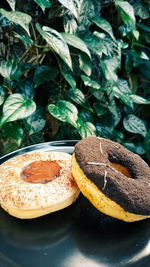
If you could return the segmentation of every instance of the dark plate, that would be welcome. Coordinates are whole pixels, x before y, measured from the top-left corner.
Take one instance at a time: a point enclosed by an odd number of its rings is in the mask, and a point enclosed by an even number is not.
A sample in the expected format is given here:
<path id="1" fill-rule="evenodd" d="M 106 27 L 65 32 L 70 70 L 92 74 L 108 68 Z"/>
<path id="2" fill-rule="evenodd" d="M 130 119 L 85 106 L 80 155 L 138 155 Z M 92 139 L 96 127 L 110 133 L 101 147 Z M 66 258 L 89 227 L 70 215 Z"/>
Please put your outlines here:
<path id="1" fill-rule="evenodd" d="M 126 223 L 102 214 L 95 209 L 81 193 L 76 202 L 66 209 L 36 219 L 28 220 L 20 220 L 9 215 L 0 208 L 0 267 L 17 267 L 21 266 L 26 267 L 99 267 L 104 266 L 108 267 L 127 266 L 150 266 L 150 220 L 144 220 L 140 222 L 132 223 Z M 31 151 L 39 150 L 46 151 L 51 150 L 72 153 L 75 145 L 76 141 L 59 141 L 35 145 L 21 149 L 6 156 L 0 159 L 0 164 L 12 157 Z"/>

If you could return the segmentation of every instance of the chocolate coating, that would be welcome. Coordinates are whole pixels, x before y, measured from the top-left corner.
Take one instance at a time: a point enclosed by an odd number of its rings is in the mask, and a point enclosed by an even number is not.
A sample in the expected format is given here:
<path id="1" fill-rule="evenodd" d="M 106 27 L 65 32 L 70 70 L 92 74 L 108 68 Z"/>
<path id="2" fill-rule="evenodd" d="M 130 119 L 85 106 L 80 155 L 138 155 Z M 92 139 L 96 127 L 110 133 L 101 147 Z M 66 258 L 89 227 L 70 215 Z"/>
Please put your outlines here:
<path id="1" fill-rule="evenodd" d="M 130 212 L 135 214 L 146 215 L 150 215 L 150 169 L 147 163 L 138 155 L 130 151 L 118 143 L 108 140 L 102 138 L 92 137 L 88 137 L 78 142 L 75 146 L 75 157 L 78 164 L 88 179 L 96 185 L 98 189 L 104 193 L 107 197 L 114 201 L 122 207 L 125 211 Z M 112 163 L 117 163 L 127 168 L 131 175 L 131 179 L 123 174 L 123 173 L 116 171 L 113 167 Z"/>

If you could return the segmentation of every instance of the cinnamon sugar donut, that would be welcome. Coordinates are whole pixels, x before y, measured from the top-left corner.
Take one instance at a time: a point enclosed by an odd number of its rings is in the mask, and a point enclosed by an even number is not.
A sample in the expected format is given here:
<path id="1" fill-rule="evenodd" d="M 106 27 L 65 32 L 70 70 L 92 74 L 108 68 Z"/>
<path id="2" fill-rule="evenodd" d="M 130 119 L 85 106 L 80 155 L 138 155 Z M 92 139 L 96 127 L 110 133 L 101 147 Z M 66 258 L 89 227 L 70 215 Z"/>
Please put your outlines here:
<path id="1" fill-rule="evenodd" d="M 97 137 L 88 137 L 83 139 L 76 144 L 72 159 L 72 164 L 71 171 L 81 191 L 97 209 L 106 214 L 124 221 L 131 222 L 141 220 L 150 217 L 150 167 L 136 154 L 135 154 L 116 142 Z"/>
<path id="2" fill-rule="evenodd" d="M 66 153 L 58 152 L 41 152 L 37 151 L 24 154 L 10 159 L 4 163 L 0 167 L 0 204 L 3 209 L 13 216 L 24 219 L 34 218 L 59 210 L 64 208 L 70 205 L 75 201 L 79 194 L 79 190 L 77 185 L 71 174 L 70 168 L 71 166 L 71 155 Z"/>

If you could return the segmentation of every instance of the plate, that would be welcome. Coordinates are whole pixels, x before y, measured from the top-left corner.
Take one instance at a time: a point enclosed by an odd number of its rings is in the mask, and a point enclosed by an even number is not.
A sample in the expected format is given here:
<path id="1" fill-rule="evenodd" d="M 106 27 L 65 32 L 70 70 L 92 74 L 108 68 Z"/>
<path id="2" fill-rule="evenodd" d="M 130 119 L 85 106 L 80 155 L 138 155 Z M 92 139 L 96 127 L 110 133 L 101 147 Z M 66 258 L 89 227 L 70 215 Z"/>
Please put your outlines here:
<path id="1" fill-rule="evenodd" d="M 128 223 L 114 219 L 101 213 L 96 210 L 81 193 L 76 202 L 69 207 L 57 212 L 49 214 L 39 218 L 27 220 L 22 220 L 12 217 L 0 208 L 0 266 L 5 267 L 90 267 L 99 267 L 142 266 L 150 267 L 150 219 L 144 220 L 140 222 Z M 44 151 L 57 151 L 66 152 L 72 154 L 75 145 L 77 141 L 61 141 L 51 142 L 30 146 L 16 151 L 5 156 L 0 159 L 0 164 L 12 157 L 28 152 L 37 150 Z"/>

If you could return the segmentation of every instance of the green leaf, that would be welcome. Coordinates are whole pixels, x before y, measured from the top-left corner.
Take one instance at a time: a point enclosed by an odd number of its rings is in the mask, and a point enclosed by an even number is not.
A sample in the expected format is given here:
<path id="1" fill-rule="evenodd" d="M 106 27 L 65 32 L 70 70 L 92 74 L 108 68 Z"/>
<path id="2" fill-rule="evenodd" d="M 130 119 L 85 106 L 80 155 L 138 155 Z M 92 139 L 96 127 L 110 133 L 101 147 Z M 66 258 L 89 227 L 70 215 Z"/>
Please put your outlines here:
<path id="1" fill-rule="evenodd" d="M 120 91 L 128 95 L 132 93 L 131 89 L 127 81 L 128 80 L 122 79 L 118 79 L 118 80 L 115 85 L 116 85 L 117 89 L 118 87 Z"/>
<path id="2" fill-rule="evenodd" d="M 131 96 L 130 94 L 130 98 L 134 103 L 141 104 L 150 104 L 150 100 L 148 100 L 138 95 L 134 94 L 132 94 Z"/>
<path id="3" fill-rule="evenodd" d="M 85 138 L 89 136 L 96 136 L 96 127 L 90 122 L 86 122 L 81 125 L 83 126 L 81 126 L 77 129 L 79 133 L 82 138 Z"/>
<path id="4" fill-rule="evenodd" d="M 99 136 L 106 138 L 111 137 L 109 136 L 113 135 L 113 128 L 108 126 L 107 125 L 98 123 L 96 126 L 96 130 L 97 130 Z"/>
<path id="5" fill-rule="evenodd" d="M 120 99 L 128 106 L 132 108 L 133 108 L 133 102 L 131 98 L 129 97 L 131 96 L 125 93 L 120 90 L 119 89 L 118 87 L 114 86 L 113 85 L 113 90 L 115 97 Z"/>
<path id="6" fill-rule="evenodd" d="M 111 114 L 112 112 L 112 114 L 115 118 L 118 117 L 117 108 L 115 100 L 112 94 L 112 96 L 110 94 L 109 99 L 110 101 L 108 102 L 110 102 L 108 106 L 108 110 L 109 110 Z M 112 99 L 110 98 L 112 97 Z"/>
<path id="7" fill-rule="evenodd" d="M 94 35 L 94 34 L 89 31 L 89 32 L 86 33 L 82 38 L 82 39 L 86 44 L 88 48 L 89 49 L 95 52 L 97 55 L 101 57 L 102 56 L 102 52 L 104 45 L 104 38 L 100 39 L 99 37 L 95 36 Z"/>
<path id="8" fill-rule="evenodd" d="M 123 124 L 125 129 L 129 132 L 142 135 L 144 137 L 146 136 L 147 132 L 147 128 L 145 124 L 145 121 L 136 116 L 132 114 L 131 114 L 127 116 L 123 119 Z"/>
<path id="9" fill-rule="evenodd" d="M 79 33 L 83 34 L 84 33 L 88 31 L 89 27 L 93 24 L 92 19 L 93 18 L 96 16 L 100 16 L 99 15 L 101 12 L 101 1 L 86 0 L 76 0 L 76 4 L 78 2 L 77 6 L 78 8 L 78 20 L 77 18 L 78 25 L 78 29 Z"/>
<path id="10" fill-rule="evenodd" d="M 128 149 L 135 153 L 142 155 L 145 154 L 145 150 L 142 144 L 140 143 L 139 143 L 135 145 L 135 144 L 131 142 L 128 142 L 124 143 L 124 146 Z"/>
<path id="11" fill-rule="evenodd" d="M 81 53 L 80 52 L 79 59 L 79 64 L 80 68 L 85 74 L 89 76 L 91 75 L 92 65 L 91 59 L 85 54 Z"/>
<path id="12" fill-rule="evenodd" d="M 111 25 L 108 21 L 103 18 L 99 17 L 94 17 L 96 18 L 92 19 L 93 22 L 104 31 L 108 33 L 115 42 L 115 37 L 114 37 Z"/>
<path id="13" fill-rule="evenodd" d="M 65 41 L 65 42 L 74 47 L 80 50 L 85 53 L 89 56 L 90 59 L 91 57 L 90 53 L 86 45 L 83 40 L 80 39 L 80 38 L 73 34 L 62 32 L 64 33 L 61 33 L 62 36 Z"/>
<path id="14" fill-rule="evenodd" d="M 88 105 L 87 101 L 85 104 L 82 104 L 82 107 L 86 110 L 94 114 L 94 112 L 93 108 L 89 105 Z"/>
<path id="15" fill-rule="evenodd" d="M 44 13 L 45 9 L 46 8 L 47 8 L 51 7 L 52 3 L 51 5 L 51 0 L 34 0 L 34 2 L 35 2 L 40 6 Z"/>
<path id="16" fill-rule="evenodd" d="M 82 118 L 78 117 L 77 122 L 76 120 L 77 126 L 76 128 L 79 129 L 83 124 L 83 122 Z"/>
<path id="17" fill-rule="evenodd" d="M 142 29 L 148 32 L 150 32 L 150 27 L 146 25 L 141 23 L 137 23 L 137 26 Z"/>
<path id="18" fill-rule="evenodd" d="M 68 89 L 67 96 L 76 103 L 80 105 L 84 104 L 86 101 L 85 97 L 81 90 L 80 90 L 76 88 L 72 89 L 72 87 L 69 91 Z"/>
<path id="19" fill-rule="evenodd" d="M 136 16 L 138 16 L 142 19 L 148 19 L 150 17 L 148 7 L 147 9 L 146 4 L 139 1 L 135 1 L 137 2 L 133 3 L 134 12 Z"/>
<path id="20" fill-rule="evenodd" d="M 119 9 L 121 13 L 122 18 L 125 24 L 127 24 L 131 31 L 136 29 L 136 21 L 134 13 L 134 10 L 131 4 L 126 1 L 117 1 L 119 0 L 115 1 L 115 4 Z"/>
<path id="21" fill-rule="evenodd" d="M 58 74 L 58 69 L 56 67 L 52 67 L 52 68 L 48 66 L 44 65 L 40 65 L 42 66 L 37 67 L 35 70 L 33 77 L 33 81 L 35 85 L 35 87 L 36 87 L 44 83 L 45 81 L 49 81 L 55 79 Z"/>
<path id="22" fill-rule="evenodd" d="M 81 75 L 81 77 L 83 81 L 85 86 L 87 86 L 91 87 L 95 89 L 100 89 L 100 87 L 101 87 L 99 83 L 95 81 L 90 79 L 89 77 L 85 75 Z"/>
<path id="23" fill-rule="evenodd" d="M 114 128 L 118 125 L 121 120 L 122 114 L 118 106 L 116 109 L 116 116 L 113 115 L 113 113 L 108 114 L 110 115 L 106 114 L 105 117 L 105 121 L 104 119 L 105 124 L 109 126 L 110 128 Z"/>
<path id="24" fill-rule="evenodd" d="M 145 147 L 146 154 L 149 160 L 150 158 L 150 129 L 149 129 L 144 140 L 144 149 Z"/>
<path id="25" fill-rule="evenodd" d="M 34 101 L 27 99 L 22 95 L 17 93 L 9 96 L 8 97 L 4 103 L 2 113 L 2 117 L 0 123 L 0 127 L 6 123 L 12 121 L 23 119 L 29 116 L 35 111 L 36 107 L 36 105 Z"/>
<path id="26" fill-rule="evenodd" d="M 58 0 L 60 3 L 72 12 L 72 15 L 73 13 L 76 18 L 78 17 L 76 8 L 75 7 L 74 1 L 72 0 Z"/>
<path id="27" fill-rule="evenodd" d="M 39 32 L 49 45 L 63 60 L 70 68 L 71 70 L 72 68 L 72 63 L 68 46 L 60 33 L 53 29 L 49 27 L 43 26 L 43 27 L 39 24 L 37 22 L 36 27 Z"/>
<path id="28" fill-rule="evenodd" d="M 16 38 L 20 39 L 24 45 L 25 45 L 26 49 L 31 45 L 33 44 L 33 40 L 27 36 L 23 35 L 20 35 L 16 33 L 14 33 Z"/>
<path id="29" fill-rule="evenodd" d="M 42 115 L 40 111 L 40 109 L 38 109 L 33 113 L 28 117 L 29 118 L 24 119 L 24 123 L 28 131 L 28 134 L 31 135 L 35 133 L 37 133 L 41 131 L 45 127 L 46 121 L 46 120 Z"/>
<path id="30" fill-rule="evenodd" d="M 11 138 L 15 141 L 18 146 L 20 146 L 22 141 L 23 135 L 23 129 L 19 123 L 15 122 L 6 124 L 2 127 L 2 131 L 7 137 Z"/>
<path id="31" fill-rule="evenodd" d="M 94 104 L 93 102 L 93 106 L 95 110 L 97 115 L 100 116 L 101 116 L 107 113 L 107 112 L 106 108 L 102 107 L 102 106 L 99 102 L 95 102 Z"/>
<path id="32" fill-rule="evenodd" d="M 4 88 L 0 85 L 0 105 L 2 105 L 4 101 L 5 97 L 5 92 Z"/>
<path id="33" fill-rule="evenodd" d="M 103 88 L 100 88 L 100 90 L 98 89 L 99 90 L 90 87 L 90 92 L 98 101 L 102 101 L 104 97 Z"/>
<path id="34" fill-rule="evenodd" d="M 132 33 L 136 40 L 138 41 L 139 40 L 140 32 L 136 30 L 133 30 Z M 134 45 L 135 45 L 135 44 L 134 43 Z M 140 44 L 139 45 L 140 47 Z"/>
<path id="35" fill-rule="evenodd" d="M 75 127 L 77 126 L 76 122 L 78 117 L 78 111 L 76 107 L 71 103 L 68 101 L 63 100 L 59 100 L 56 104 L 57 105 L 51 104 L 48 107 L 48 109 L 49 113 L 55 118 L 63 122 L 65 122 L 69 123 Z"/>
<path id="36" fill-rule="evenodd" d="M 84 122 L 94 122 L 95 121 L 95 117 L 91 111 L 83 109 L 80 109 L 79 112 L 79 116 L 82 120 Z"/>
<path id="37" fill-rule="evenodd" d="M 61 72 L 65 79 L 70 85 L 72 88 L 76 88 L 76 82 L 73 76 L 70 74 L 66 72 L 66 73 L 63 71 Z"/>
<path id="38" fill-rule="evenodd" d="M 122 39 L 118 39 L 117 41 L 120 45 L 122 50 L 123 49 L 127 49 L 129 46 L 129 44 L 128 43 L 123 41 Z"/>
<path id="39" fill-rule="evenodd" d="M 113 58 L 105 59 L 106 60 L 101 60 L 101 65 L 104 75 L 106 79 L 106 80 L 111 81 L 117 81 L 118 77 L 116 73 L 117 73 L 117 70 L 119 66 L 118 61 L 114 56 Z"/>
<path id="40" fill-rule="evenodd" d="M 0 73 L 3 77 L 8 79 L 10 80 L 14 80 L 18 78 L 19 78 L 22 73 L 19 65 L 16 58 L 13 58 L 7 61 L 2 61 L 0 67 Z"/>
<path id="41" fill-rule="evenodd" d="M 105 36 L 103 42 L 102 52 L 106 57 L 107 55 L 107 59 L 111 58 L 115 61 L 114 63 L 118 66 L 116 67 L 120 67 L 121 59 L 121 44 L 120 40 L 119 42 L 114 42 L 112 38 L 110 36 L 106 35 Z"/>
<path id="42" fill-rule="evenodd" d="M 0 13 L 0 27 L 5 28 L 5 27 L 9 27 L 11 23 L 10 22 L 9 20 Z"/>
<path id="43" fill-rule="evenodd" d="M 32 82 L 33 81 L 24 80 L 26 81 L 21 81 L 21 84 L 20 81 L 17 83 L 17 88 L 15 92 L 20 94 L 26 98 L 27 99 L 33 99 L 34 95 L 34 86 Z"/>
<path id="44" fill-rule="evenodd" d="M 0 11 L 1 14 L 5 16 L 8 20 L 16 24 L 19 24 L 22 28 L 23 26 L 24 30 L 29 34 L 27 35 L 30 35 L 29 30 L 29 23 L 31 22 L 32 18 L 31 16 L 25 13 L 18 11 L 7 11 L 1 8 Z"/>
<path id="45" fill-rule="evenodd" d="M 138 58 L 146 60 L 150 60 L 149 56 L 148 55 L 145 51 L 143 51 L 140 49 L 132 49 L 131 51 L 132 55 Z"/>
<path id="46" fill-rule="evenodd" d="M 124 136 L 123 132 L 122 132 L 118 130 L 114 129 L 112 134 L 113 138 L 113 140 L 120 143 L 120 140 L 121 142 L 124 138 Z"/>
<path id="47" fill-rule="evenodd" d="M 149 49 L 149 47 L 137 42 L 134 42 L 133 40 L 132 44 L 133 46 L 140 47 L 144 48 Z M 139 33 L 139 32 L 138 31 L 138 33 Z"/>
<path id="48" fill-rule="evenodd" d="M 15 6 L 16 0 L 7 0 L 8 3 L 13 11 L 15 10 Z"/>
<path id="49" fill-rule="evenodd" d="M 71 16 L 73 15 L 67 14 L 66 15 L 65 14 L 63 18 L 64 26 L 64 31 L 69 33 L 74 34 L 76 32 L 77 28 L 77 22 L 75 18 L 76 17 Z"/>

